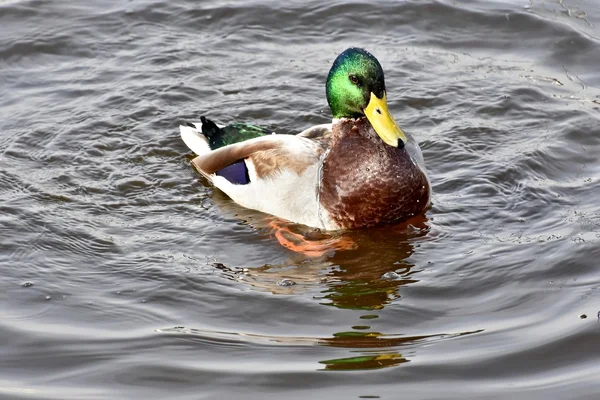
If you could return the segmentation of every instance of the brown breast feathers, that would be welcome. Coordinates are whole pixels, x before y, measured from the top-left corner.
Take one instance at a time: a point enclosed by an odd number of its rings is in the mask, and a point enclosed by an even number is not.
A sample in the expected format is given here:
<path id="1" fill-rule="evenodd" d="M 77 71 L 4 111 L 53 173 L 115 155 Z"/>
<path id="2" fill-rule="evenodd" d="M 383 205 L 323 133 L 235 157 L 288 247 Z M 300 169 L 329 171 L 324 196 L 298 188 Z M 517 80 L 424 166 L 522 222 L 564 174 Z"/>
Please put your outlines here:
<path id="1" fill-rule="evenodd" d="M 426 176 L 411 160 L 406 150 L 387 145 L 379 138 L 366 118 L 356 120 L 345 119 L 334 124 L 332 146 L 323 163 L 320 196 L 321 205 L 327 210 L 331 218 L 342 227 L 350 229 L 390 223 L 410 217 L 423 211 L 427 205 L 429 197 L 429 186 Z"/>

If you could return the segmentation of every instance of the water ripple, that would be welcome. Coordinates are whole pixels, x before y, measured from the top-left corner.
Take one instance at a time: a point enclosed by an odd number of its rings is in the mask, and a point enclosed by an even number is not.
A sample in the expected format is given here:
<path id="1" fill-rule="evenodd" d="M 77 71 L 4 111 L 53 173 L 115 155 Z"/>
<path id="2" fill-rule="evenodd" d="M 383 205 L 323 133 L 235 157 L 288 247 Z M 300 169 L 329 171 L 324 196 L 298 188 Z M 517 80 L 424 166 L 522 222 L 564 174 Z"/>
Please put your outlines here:
<path id="1" fill-rule="evenodd" d="M 600 283 L 596 274 L 600 223 L 597 201 L 600 168 L 598 36 L 600 9 L 590 2 L 558 1 L 353 1 L 276 3 L 265 1 L 105 1 L 86 4 L 24 0 L 0 2 L 0 269 L 0 336 L 6 339 L 0 346 L 0 396 L 43 399 L 160 397 L 195 398 L 313 397 L 318 398 L 397 398 L 399 385 L 409 398 L 586 398 L 597 391 L 597 357 L 590 350 L 596 334 Z M 208 187 L 189 165 L 190 153 L 178 137 L 177 124 L 206 114 L 222 124 L 243 119 L 288 134 L 330 119 L 323 85 L 332 59 L 347 46 L 364 46 L 377 56 L 385 71 L 390 109 L 402 127 L 419 138 L 433 186 L 433 205 L 426 215 L 398 225 L 357 232 L 322 233 L 241 208 L 217 190 Z"/>

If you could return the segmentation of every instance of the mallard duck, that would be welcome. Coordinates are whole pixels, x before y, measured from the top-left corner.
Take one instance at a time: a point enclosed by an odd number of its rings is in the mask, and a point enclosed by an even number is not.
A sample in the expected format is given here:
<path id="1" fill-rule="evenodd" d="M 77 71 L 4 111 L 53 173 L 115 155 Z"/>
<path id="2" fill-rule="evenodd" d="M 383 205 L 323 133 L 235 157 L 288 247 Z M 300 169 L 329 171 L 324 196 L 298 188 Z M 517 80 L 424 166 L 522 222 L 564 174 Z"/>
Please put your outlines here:
<path id="1" fill-rule="evenodd" d="M 326 83 L 326 95 L 333 117 L 332 123 L 314 126 L 296 135 L 275 134 L 263 128 L 240 124 L 221 127 L 202 116 L 200 123 L 190 123 L 180 126 L 182 140 L 197 155 L 192 161 L 193 166 L 211 183 L 225 193 L 238 204 L 297 223 L 325 230 L 353 229 L 393 223 L 423 212 L 430 204 L 430 185 L 419 146 L 411 136 L 400 129 L 388 110 L 384 74 L 380 63 L 371 53 L 359 48 L 348 48 L 336 58 L 329 72 Z"/>

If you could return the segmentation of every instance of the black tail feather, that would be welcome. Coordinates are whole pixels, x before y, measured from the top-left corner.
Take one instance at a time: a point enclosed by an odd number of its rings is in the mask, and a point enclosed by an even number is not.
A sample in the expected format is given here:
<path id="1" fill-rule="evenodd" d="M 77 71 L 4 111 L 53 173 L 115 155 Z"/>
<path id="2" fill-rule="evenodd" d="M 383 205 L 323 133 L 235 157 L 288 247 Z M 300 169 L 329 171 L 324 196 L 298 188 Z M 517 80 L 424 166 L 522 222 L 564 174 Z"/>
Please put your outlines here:
<path id="1" fill-rule="evenodd" d="M 212 121 L 203 116 L 201 116 L 202 128 L 202 132 L 206 137 L 211 138 L 217 137 L 218 133 L 219 135 L 220 128 Z"/>

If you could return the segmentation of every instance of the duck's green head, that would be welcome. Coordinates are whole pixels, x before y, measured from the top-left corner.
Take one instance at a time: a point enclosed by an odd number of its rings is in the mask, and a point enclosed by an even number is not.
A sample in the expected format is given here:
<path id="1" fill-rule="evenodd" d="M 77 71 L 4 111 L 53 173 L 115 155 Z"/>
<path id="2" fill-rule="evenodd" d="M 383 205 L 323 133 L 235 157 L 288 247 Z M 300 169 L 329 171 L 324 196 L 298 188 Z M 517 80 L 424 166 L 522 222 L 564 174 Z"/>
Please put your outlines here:
<path id="1" fill-rule="evenodd" d="M 377 133 L 386 144 L 396 147 L 403 147 L 407 140 L 405 135 L 397 125 L 388 110 L 383 70 L 378 60 L 366 50 L 358 48 L 350 48 L 339 54 L 329 72 L 326 85 L 327 99 L 334 118 L 359 118 L 365 115 Z"/>

